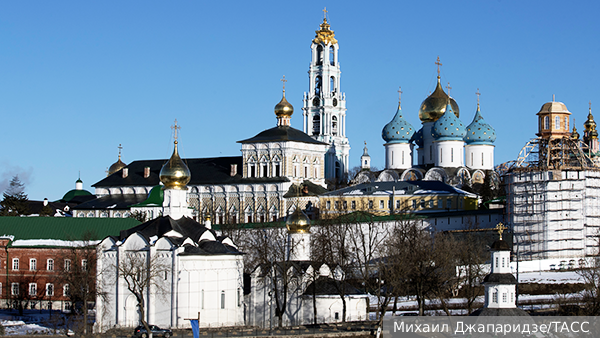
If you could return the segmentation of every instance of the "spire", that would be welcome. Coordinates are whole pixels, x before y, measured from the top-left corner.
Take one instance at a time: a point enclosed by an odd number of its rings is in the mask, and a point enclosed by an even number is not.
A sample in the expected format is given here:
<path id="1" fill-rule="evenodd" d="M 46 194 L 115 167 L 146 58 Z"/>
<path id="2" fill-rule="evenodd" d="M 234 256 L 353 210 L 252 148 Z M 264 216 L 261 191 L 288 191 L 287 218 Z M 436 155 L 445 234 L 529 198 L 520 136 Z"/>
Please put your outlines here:
<path id="1" fill-rule="evenodd" d="M 477 98 L 477 111 L 480 111 L 480 98 L 481 92 L 480 94 L 479 89 L 478 87 L 476 92 Z"/>
<path id="2" fill-rule="evenodd" d="M 399 96 L 398 109 L 401 110 L 401 96 L 402 92 L 401 87 L 400 85 L 398 90 Z"/>
<path id="3" fill-rule="evenodd" d="M 440 66 L 442 66 L 442 63 L 440 61 L 439 54 L 435 63 L 437 66 L 437 72 L 438 76 L 437 74 L 438 82 L 439 82 L 441 78 L 440 75 Z"/>
<path id="4" fill-rule="evenodd" d="M 323 22 L 320 26 L 320 30 L 316 31 L 316 36 L 314 40 L 313 38 L 313 43 L 318 44 L 325 44 L 323 45 L 332 44 L 337 44 L 337 41 L 334 36 L 335 36 L 334 31 L 330 30 L 330 26 L 327 21 L 327 12 L 326 8 L 323 9 L 324 15 Z"/>
<path id="5" fill-rule="evenodd" d="M 363 156 L 369 156 L 368 152 L 367 143 L 365 140 L 364 143 Z"/>
<path id="6" fill-rule="evenodd" d="M 278 121 L 277 125 L 281 127 L 282 126 L 290 126 L 290 119 L 293 113 L 293 106 L 286 100 L 285 93 L 285 85 L 287 81 L 285 78 L 285 74 L 281 80 L 283 85 L 282 94 L 282 98 L 280 102 L 275 106 L 274 111 Z"/>

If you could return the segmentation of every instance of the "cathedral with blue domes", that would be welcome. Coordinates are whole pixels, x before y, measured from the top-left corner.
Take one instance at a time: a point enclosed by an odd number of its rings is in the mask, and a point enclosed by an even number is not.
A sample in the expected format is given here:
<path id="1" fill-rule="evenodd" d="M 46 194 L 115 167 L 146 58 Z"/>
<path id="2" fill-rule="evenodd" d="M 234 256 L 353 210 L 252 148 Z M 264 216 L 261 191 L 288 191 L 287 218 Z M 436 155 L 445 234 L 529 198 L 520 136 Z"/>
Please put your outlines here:
<path id="1" fill-rule="evenodd" d="M 486 123 L 482 115 L 479 102 L 472 122 L 466 126 L 460 119 L 460 111 L 457 102 L 443 90 L 438 68 L 437 84 L 435 90 L 422 102 L 418 114 L 422 124 L 421 128 L 417 130 L 405 119 L 400 100 L 396 113 L 390 122 L 383 127 L 382 134 L 385 150 L 385 169 L 379 172 L 372 172 L 364 169 L 354 178 L 353 183 L 381 182 L 386 181 L 410 181 L 419 180 L 440 181 L 461 188 L 469 188 L 483 184 L 486 175 L 491 175 L 492 181 L 497 181 L 497 175 L 494 171 L 494 144 L 496 137 L 493 127 Z M 440 65 L 438 57 L 436 64 Z"/>

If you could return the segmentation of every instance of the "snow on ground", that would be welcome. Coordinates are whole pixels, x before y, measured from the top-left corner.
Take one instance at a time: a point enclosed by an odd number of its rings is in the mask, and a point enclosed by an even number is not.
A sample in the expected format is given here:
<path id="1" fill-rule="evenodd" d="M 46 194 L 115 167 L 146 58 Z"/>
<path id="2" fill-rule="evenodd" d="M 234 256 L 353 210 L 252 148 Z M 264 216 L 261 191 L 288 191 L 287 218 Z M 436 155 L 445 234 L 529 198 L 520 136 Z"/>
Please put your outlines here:
<path id="1" fill-rule="evenodd" d="M 567 284 L 584 283 L 583 278 L 574 271 L 547 271 L 543 272 L 535 272 L 519 273 L 519 283 L 526 283 L 549 284 Z"/>
<path id="2" fill-rule="evenodd" d="M 32 335 L 34 334 L 49 335 L 59 334 L 64 335 L 65 331 L 65 321 L 66 317 L 54 310 L 51 318 L 47 310 L 40 313 L 40 310 L 26 310 L 23 316 L 18 316 L 16 311 L 6 310 L 0 310 L 0 323 L 5 329 L 5 335 Z M 69 334 L 73 334 L 73 331 L 69 330 Z"/>

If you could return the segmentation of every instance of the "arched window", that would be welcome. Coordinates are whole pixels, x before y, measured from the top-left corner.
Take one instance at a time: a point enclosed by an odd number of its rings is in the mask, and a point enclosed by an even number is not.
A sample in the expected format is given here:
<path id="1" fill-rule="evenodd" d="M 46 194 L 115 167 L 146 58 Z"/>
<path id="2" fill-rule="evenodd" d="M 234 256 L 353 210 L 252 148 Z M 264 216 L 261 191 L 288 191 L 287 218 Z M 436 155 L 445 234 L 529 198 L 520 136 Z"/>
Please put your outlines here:
<path id="1" fill-rule="evenodd" d="M 316 64 L 318 65 L 322 65 L 323 61 L 323 49 L 322 45 L 318 45 L 317 48 L 317 55 Z"/>
<path id="2" fill-rule="evenodd" d="M 321 94 L 322 83 L 322 79 L 321 76 L 317 76 L 315 79 L 315 94 L 316 96 L 320 96 Z"/>
<path id="3" fill-rule="evenodd" d="M 335 78 L 336 77 L 332 76 L 330 78 L 330 92 L 332 93 L 332 97 L 334 95 L 336 91 L 335 84 Z"/>
<path id="4" fill-rule="evenodd" d="M 335 65 L 334 55 L 335 50 L 333 46 L 330 46 L 329 53 L 329 57 L 330 65 Z"/>
<path id="5" fill-rule="evenodd" d="M 546 116 L 544 118 L 544 129 L 550 129 L 549 122 L 549 118 L 550 117 Z"/>
<path id="6" fill-rule="evenodd" d="M 313 116 L 313 135 L 320 135 L 320 115 L 317 114 Z"/>
<path id="7" fill-rule="evenodd" d="M 558 129 L 556 130 L 560 129 L 560 117 L 558 116 L 555 117 L 554 129 Z"/>
<path id="8" fill-rule="evenodd" d="M 335 176 L 336 178 L 340 178 L 341 177 L 341 173 L 340 172 L 341 168 L 340 163 L 336 161 L 335 166 Z"/>
<path id="9" fill-rule="evenodd" d="M 335 116 L 333 116 L 332 119 L 332 132 L 333 136 L 337 136 L 338 129 L 337 127 L 338 125 L 337 121 L 337 117 Z"/>

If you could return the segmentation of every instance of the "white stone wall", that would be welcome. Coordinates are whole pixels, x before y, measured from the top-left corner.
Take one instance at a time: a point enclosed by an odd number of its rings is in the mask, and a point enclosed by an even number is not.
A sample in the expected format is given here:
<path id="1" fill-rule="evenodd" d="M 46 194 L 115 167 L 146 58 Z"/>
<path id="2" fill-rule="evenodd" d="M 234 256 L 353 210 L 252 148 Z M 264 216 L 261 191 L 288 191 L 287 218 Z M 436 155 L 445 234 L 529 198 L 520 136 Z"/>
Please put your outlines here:
<path id="1" fill-rule="evenodd" d="M 407 169 L 411 168 L 413 164 L 412 159 L 412 145 L 408 143 L 387 143 L 383 146 L 385 146 L 386 155 L 385 159 L 386 163 L 386 169 Z"/>
<path id="2" fill-rule="evenodd" d="M 493 170 L 494 166 L 494 145 L 476 144 L 478 145 L 473 144 L 471 145 L 465 145 L 465 158 L 466 166 L 471 169 L 489 170 Z"/>

